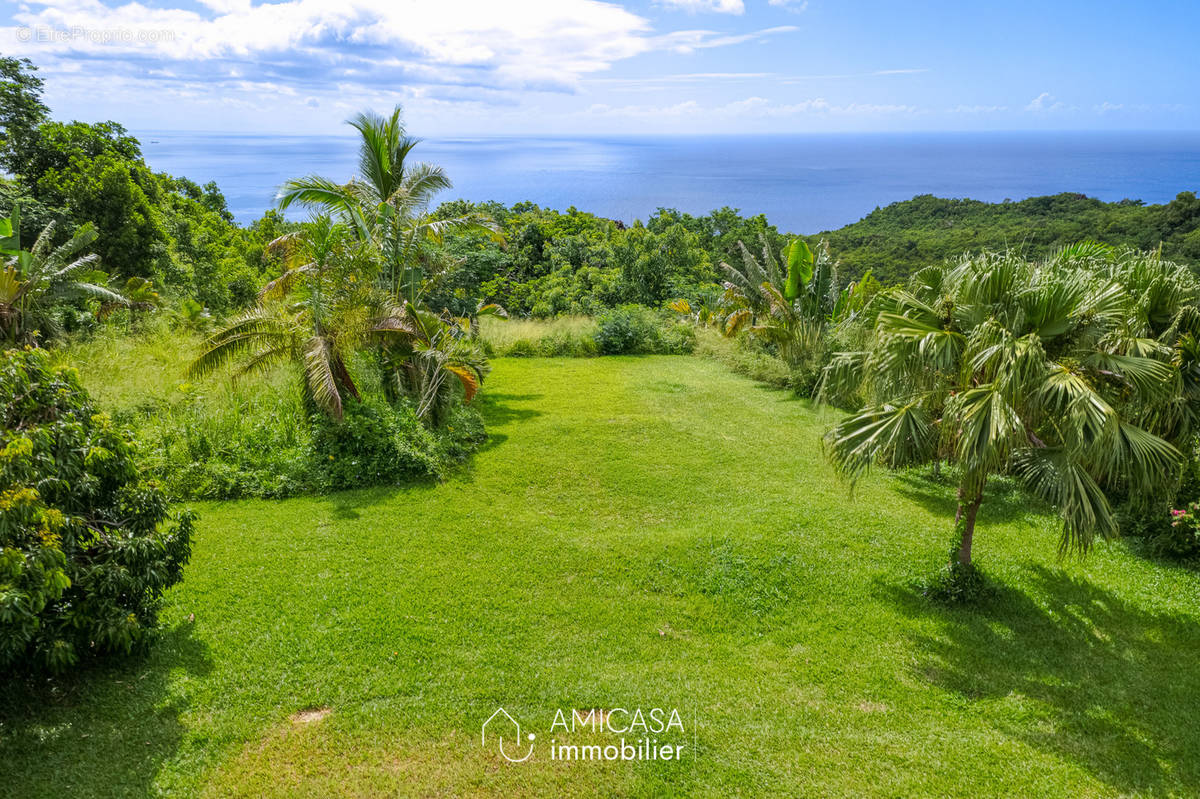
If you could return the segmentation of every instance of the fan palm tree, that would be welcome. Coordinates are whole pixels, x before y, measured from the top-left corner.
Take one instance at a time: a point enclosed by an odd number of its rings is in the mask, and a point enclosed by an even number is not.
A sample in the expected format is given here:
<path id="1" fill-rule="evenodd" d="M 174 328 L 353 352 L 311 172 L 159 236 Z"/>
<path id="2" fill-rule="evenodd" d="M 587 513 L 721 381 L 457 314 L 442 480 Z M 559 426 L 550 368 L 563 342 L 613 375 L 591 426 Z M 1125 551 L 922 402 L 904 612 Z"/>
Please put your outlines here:
<path id="1" fill-rule="evenodd" d="M 0 219 L 0 261 L 4 265 L 0 275 L 0 330 L 9 344 L 36 342 L 39 334 L 53 333 L 57 327 L 51 312 L 57 303 L 75 296 L 90 296 L 107 303 L 126 304 L 126 298 L 103 284 L 107 276 L 96 269 L 99 259 L 97 254 L 81 254 L 98 237 L 94 227 L 90 222 L 78 228 L 68 240 L 58 246 L 54 245 L 55 222 L 49 223 L 28 251 L 20 247 L 20 212 L 15 205 L 9 219 Z"/>
<path id="2" fill-rule="evenodd" d="M 447 231 L 482 231 L 499 238 L 495 223 L 487 217 L 475 214 L 436 220 L 429 213 L 433 197 L 453 185 L 443 170 L 436 165 L 410 162 L 411 153 L 420 140 L 407 135 L 402 119 L 402 110 L 398 105 L 389 117 L 362 112 L 348 122 L 359 134 L 359 172 L 344 185 L 316 174 L 285 182 L 276 198 L 281 210 L 297 204 L 331 214 L 374 248 L 382 261 L 381 282 L 401 303 L 419 303 L 426 272 L 437 260 L 427 245 L 440 242 Z"/>
<path id="3" fill-rule="evenodd" d="M 1181 407 L 1186 407 L 1178 348 L 1162 336 L 1182 338 L 1175 326 L 1184 323 L 1196 298 L 1195 281 L 1149 257 L 1085 245 L 1066 249 L 1043 263 L 1030 263 L 1010 253 L 967 256 L 957 263 L 919 270 L 905 287 L 886 296 L 866 351 L 838 354 L 823 375 L 831 390 L 865 397 L 867 405 L 835 426 L 824 439 L 833 465 L 854 480 L 875 463 L 898 466 L 949 459 L 960 466 L 952 568 L 971 565 L 975 525 L 988 479 L 997 473 L 1013 473 L 1035 494 L 1055 506 L 1064 526 L 1059 552 L 1087 551 L 1096 536 L 1117 532 L 1106 490 L 1120 489 L 1133 498 L 1150 496 L 1158 485 L 1173 480 L 1180 461 Z M 1129 275 L 1140 269 L 1146 276 L 1146 292 L 1129 291 Z"/>

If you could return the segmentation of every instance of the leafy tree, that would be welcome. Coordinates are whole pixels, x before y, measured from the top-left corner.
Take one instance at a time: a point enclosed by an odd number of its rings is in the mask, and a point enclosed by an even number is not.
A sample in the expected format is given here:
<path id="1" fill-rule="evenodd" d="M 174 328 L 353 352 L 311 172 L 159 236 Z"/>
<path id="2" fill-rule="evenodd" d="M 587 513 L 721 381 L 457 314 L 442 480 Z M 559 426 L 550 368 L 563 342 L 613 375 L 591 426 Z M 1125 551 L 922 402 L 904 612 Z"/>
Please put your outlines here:
<path id="1" fill-rule="evenodd" d="M 966 256 L 954 264 L 929 267 L 915 274 L 906 288 L 890 292 L 882 303 L 867 350 L 838 355 L 826 369 L 826 383 L 835 391 L 848 385 L 867 399 L 865 406 L 836 425 L 825 438 L 832 464 L 854 480 L 875 463 L 900 466 L 949 460 L 960 468 L 951 573 L 969 574 L 976 521 L 989 477 L 999 473 L 1016 474 L 1032 492 L 1055 506 L 1063 522 L 1062 552 L 1088 550 L 1095 536 L 1116 533 L 1116 523 L 1106 492 L 1122 491 L 1134 499 L 1153 496 L 1157 486 L 1176 480 L 1181 456 L 1176 446 L 1189 432 L 1191 416 L 1176 352 L 1182 329 L 1195 336 L 1197 283 L 1185 269 L 1150 255 L 1087 244 L 1067 248 L 1044 262 L 1029 262 L 1007 252 Z M 1124 287 L 1139 272 L 1147 291 L 1131 292 Z"/>
<path id="2" fill-rule="evenodd" d="M 707 254 L 699 245 L 699 237 L 679 224 L 668 227 L 658 235 L 638 223 L 614 239 L 613 256 L 621 271 L 622 286 L 626 301 L 658 308 L 670 298 L 684 292 L 689 287 L 714 277 Z"/>
<path id="3" fill-rule="evenodd" d="M 141 164 L 142 155 L 138 141 L 120 124 L 110 121 L 91 124 L 77 121 L 68 123 L 47 121 L 39 125 L 30 144 L 29 158 L 17 173 L 41 201 L 61 206 L 66 199 L 64 186 L 68 184 L 71 171 L 78 167 L 104 157 L 123 163 Z M 142 186 L 149 188 L 152 182 L 149 170 L 139 176 Z"/>
<path id="4" fill-rule="evenodd" d="M 750 217 L 742 217 L 739 210 L 726 206 L 703 216 L 698 217 L 673 209 L 661 208 L 647 221 L 647 228 L 656 233 L 661 233 L 676 224 L 699 236 L 701 244 L 708 251 L 710 263 L 717 264 L 726 261 L 735 261 L 741 258 L 740 243 L 764 239 L 773 251 L 780 251 L 787 239 L 761 214 Z"/>
<path id="5" fill-rule="evenodd" d="M 177 516 L 171 526 L 165 495 L 156 485 L 140 482 L 129 435 L 95 410 L 72 369 L 53 369 L 45 352 L 30 349 L 5 352 L 0 364 L 0 668 L 27 665 L 61 672 L 88 655 L 130 651 L 153 631 L 162 592 L 179 581 L 190 554 L 193 517 L 188 511 Z"/>
<path id="6" fill-rule="evenodd" d="M 28 148 L 38 126 L 48 118 L 49 108 L 42 102 L 43 82 L 36 74 L 37 68 L 30 60 L 0 56 L 0 165 L 11 174 L 21 174 L 29 155 Z"/>
<path id="7" fill-rule="evenodd" d="M 163 227 L 160 211 L 156 204 L 156 189 L 148 172 L 134 164 L 109 155 L 103 155 L 91 161 L 75 161 L 65 173 L 54 173 L 64 179 L 57 185 L 64 191 L 67 206 L 74 218 L 84 224 L 89 222 L 105 232 L 105 236 L 97 245 L 97 251 L 109 271 L 126 276 L 152 278 L 169 272 L 168 266 L 170 241 Z"/>

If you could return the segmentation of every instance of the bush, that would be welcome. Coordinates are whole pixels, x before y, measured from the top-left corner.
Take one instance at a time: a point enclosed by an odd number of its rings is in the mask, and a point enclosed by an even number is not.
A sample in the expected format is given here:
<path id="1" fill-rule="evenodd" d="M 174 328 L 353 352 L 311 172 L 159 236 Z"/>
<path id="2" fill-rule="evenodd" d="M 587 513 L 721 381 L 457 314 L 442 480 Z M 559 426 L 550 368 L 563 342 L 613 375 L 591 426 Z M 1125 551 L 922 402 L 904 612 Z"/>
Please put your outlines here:
<path id="1" fill-rule="evenodd" d="M 993 594 L 993 588 L 982 571 L 973 564 L 964 564 L 952 559 L 949 564 L 943 567 L 932 576 L 916 582 L 915 586 L 919 592 L 933 602 L 949 605 L 973 605 Z M 957 557 L 957 552 L 953 552 L 951 557 Z"/>
<path id="2" fill-rule="evenodd" d="M 132 651 L 154 629 L 162 591 L 179 581 L 189 557 L 193 518 L 189 511 L 177 516 L 173 525 L 160 529 L 169 518 L 166 497 L 156 484 L 140 482 L 133 460 L 130 436 L 103 414 L 96 413 L 74 370 L 52 369 L 44 351 L 7 351 L 0 366 L 0 415 L 4 420 L 0 439 L 0 667 L 20 665 L 63 671 L 86 655 Z"/>
<path id="3" fill-rule="evenodd" d="M 344 417 L 340 422 L 321 414 L 312 416 L 313 437 L 312 447 L 316 465 L 323 477 L 323 487 L 334 490 L 385 484 L 395 484 L 416 479 L 440 476 L 441 470 L 438 455 L 438 443 L 431 432 L 421 424 L 410 404 L 403 401 L 391 406 L 381 400 L 366 399 L 362 401 L 348 399 L 344 409 Z"/>
<path id="4" fill-rule="evenodd" d="M 596 343 L 600 353 L 606 355 L 635 354 L 683 354 L 691 352 L 695 346 L 695 332 L 691 325 L 667 320 L 660 314 L 641 305 L 622 305 L 607 311 L 597 318 Z"/>
<path id="5" fill-rule="evenodd" d="M 1200 502 L 1191 502 L 1183 509 L 1172 509 L 1170 523 L 1155 526 L 1148 537 L 1153 548 L 1161 554 L 1180 559 L 1188 559 L 1200 557 Z"/>
<path id="6" fill-rule="evenodd" d="M 447 465 L 465 462 L 488 439 L 482 416 L 472 405 L 456 405 L 451 411 L 446 425 L 436 432 L 439 446 L 441 463 Z"/>
<path id="7" fill-rule="evenodd" d="M 605 355 L 615 355 L 654 352 L 659 336 L 658 321 L 653 312 L 643 306 L 633 305 L 622 305 L 605 312 L 597 318 L 598 327 L 595 337 L 600 352 Z"/>

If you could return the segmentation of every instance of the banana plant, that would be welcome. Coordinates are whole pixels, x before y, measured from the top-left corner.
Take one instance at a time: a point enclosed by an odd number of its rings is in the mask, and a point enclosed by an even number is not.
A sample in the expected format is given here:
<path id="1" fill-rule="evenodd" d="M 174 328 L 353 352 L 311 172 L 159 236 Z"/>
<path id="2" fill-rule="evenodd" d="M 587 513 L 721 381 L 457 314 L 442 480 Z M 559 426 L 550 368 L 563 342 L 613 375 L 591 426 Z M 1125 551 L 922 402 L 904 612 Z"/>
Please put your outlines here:
<path id="1" fill-rule="evenodd" d="M 777 260 L 766 239 L 761 237 L 762 257 L 755 257 L 744 244 L 738 242 L 743 264 L 735 267 L 723 262 L 722 267 L 726 273 L 724 304 L 728 310 L 723 327 L 726 336 L 735 336 L 742 330 L 773 345 L 789 364 L 795 365 L 821 348 L 829 324 L 834 320 L 837 302 L 843 290 L 839 286 L 835 264 L 824 241 L 814 252 L 803 239 L 797 238 L 785 244 Z"/>

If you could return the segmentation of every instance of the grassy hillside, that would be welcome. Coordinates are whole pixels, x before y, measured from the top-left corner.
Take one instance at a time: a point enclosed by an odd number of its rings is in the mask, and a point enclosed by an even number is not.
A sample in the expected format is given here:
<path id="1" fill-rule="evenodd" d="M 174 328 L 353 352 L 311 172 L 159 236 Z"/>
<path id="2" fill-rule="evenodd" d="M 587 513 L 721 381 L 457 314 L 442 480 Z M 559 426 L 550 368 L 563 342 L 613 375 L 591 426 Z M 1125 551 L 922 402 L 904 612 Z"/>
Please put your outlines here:
<path id="1" fill-rule="evenodd" d="M 165 637 L 144 659 L 85 672 L 62 687 L 5 686 L 0 703 L 0 796 L 487 796 L 583 795 L 1042 796 L 1195 795 L 1200 792 L 1200 671 L 1200 577 L 1104 546 L 1083 561 L 1055 562 L 1057 531 L 1050 519 L 999 484 L 981 513 L 976 554 L 998 585 L 995 596 L 973 611 L 931 606 L 910 588 L 911 578 L 935 570 L 947 547 L 953 502 L 949 489 L 916 475 L 870 476 L 852 498 L 823 461 L 817 439 L 829 420 L 810 406 L 697 358 L 501 359 L 486 387 L 485 414 L 491 441 L 467 469 L 444 483 L 289 500 L 202 504 L 194 559 L 164 609 Z M 480 746 L 480 725 L 501 704 L 542 737 L 558 708 L 679 707 L 692 756 L 670 763 L 561 763 L 538 757 L 517 765 Z"/>

